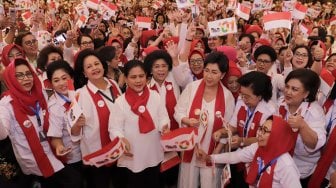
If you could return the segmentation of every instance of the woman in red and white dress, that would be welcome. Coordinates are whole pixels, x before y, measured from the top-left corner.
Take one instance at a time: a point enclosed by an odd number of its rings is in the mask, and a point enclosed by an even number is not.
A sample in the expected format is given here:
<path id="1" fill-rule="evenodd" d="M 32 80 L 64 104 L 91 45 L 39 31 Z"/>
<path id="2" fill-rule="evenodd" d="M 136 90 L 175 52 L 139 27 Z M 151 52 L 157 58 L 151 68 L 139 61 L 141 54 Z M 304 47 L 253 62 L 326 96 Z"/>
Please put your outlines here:
<path id="1" fill-rule="evenodd" d="M 14 59 L 7 67 L 4 74 L 4 77 L 8 90 L 0 102 L 0 139 L 5 139 L 8 135 L 11 141 L 14 153 L 21 168 L 24 174 L 31 175 L 27 179 L 37 177 L 43 188 L 50 187 L 65 187 L 72 188 L 79 187 L 80 183 L 78 177 L 77 172 L 69 166 L 64 167 L 61 161 L 55 157 L 46 136 L 49 126 L 49 114 L 47 104 L 43 96 L 41 83 L 34 71 L 29 64 L 27 60 L 23 59 Z M 32 182 L 27 182 L 27 186 Z"/>
<path id="2" fill-rule="evenodd" d="M 85 156 L 103 148 L 106 145 L 111 142 L 108 131 L 108 125 L 112 107 L 117 97 L 121 95 L 121 92 L 118 85 L 115 81 L 106 78 L 107 70 L 107 63 L 100 61 L 96 52 L 90 49 L 86 49 L 79 52 L 75 65 L 75 75 L 74 79 L 75 83 L 75 88 L 80 88 L 76 91 L 79 95 L 78 104 L 82 107 L 83 113 L 78 122 L 71 128 L 72 137 L 73 141 L 80 140 L 80 144 L 82 155 Z M 103 167 L 98 168 L 86 166 L 88 181 L 88 187 L 107 187 L 111 178 L 114 178 L 106 175 L 107 174 L 111 174 L 111 168 Z"/>
<path id="3" fill-rule="evenodd" d="M 147 81 L 147 76 L 142 62 L 137 60 L 133 60 L 126 63 L 124 67 L 124 73 L 126 77 L 126 82 L 128 86 L 125 93 L 117 99 L 115 104 L 112 108 L 109 125 L 109 130 L 111 139 L 117 137 L 121 138 L 125 145 L 126 150 L 123 156 L 120 157 L 117 164 L 125 174 L 125 183 L 123 187 L 131 188 L 135 187 L 146 188 L 155 188 L 160 187 L 160 164 L 164 157 L 164 153 L 161 145 L 160 144 L 160 134 L 169 131 L 169 126 L 170 122 L 168 114 L 163 101 L 157 92 L 149 89 L 146 85 Z"/>
<path id="4" fill-rule="evenodd" d="M 198 133 L 204 136 L 199 136 L 199 145 L 193 150 L 184 152 L 179 177 L 179 187 L 183 188 L 198 187 L 200 179 L 200 186 L 203 188 L 211 188 L 216 186 L 216 179 L 211 166 L 200 161 L 197 157 L 205 153 L 212 154 L 216 144 L 216 141 L 212 139 L 212 133 L 222 128 L 222 120 L 215 115 L 219 112 L 225 120 L 229 122 L 234 110 L 234 98 L 231 93 L 226 87 L 222 85 L 221 81 L 228 69 L 228 64 L 229 62 L 226 56 L 220 52 L 213 52 L 208 55 L 205 60 L 204 78 L 189 84 L 182 93 L 177 103 L 174 117 L 181 127 L 198 127 Z M 203 124 L 204 126 L 200 125 L 198 112 L 204 112 L 207 120 Z"/>

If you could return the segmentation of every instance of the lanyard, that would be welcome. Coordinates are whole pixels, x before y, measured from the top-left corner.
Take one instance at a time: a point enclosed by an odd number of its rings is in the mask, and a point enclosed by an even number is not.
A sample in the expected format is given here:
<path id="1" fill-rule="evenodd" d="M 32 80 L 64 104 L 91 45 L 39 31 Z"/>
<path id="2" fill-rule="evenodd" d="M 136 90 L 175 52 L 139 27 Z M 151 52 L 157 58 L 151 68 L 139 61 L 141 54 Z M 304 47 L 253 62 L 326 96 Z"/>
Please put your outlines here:
<path id="1" fill-rule="evenodd" d="M 330 132 L 333 121 L 336 119 L 336 116 L 335 118 L 331 118 L 333 117 L 334 110 L 334 106 L 333 104 L 332 109 L 329 120 L 327 126 L 326 130 L 327 132 L 327 137 L 328 137 Z"/>
<path id="2" fill-rule="evenodd" d="M 105 98 L 111 102 L 114 103 L 115 100 L 114 97 L 112 89 L 112 85 L 110 88 L 111 98 L 106 95 L 100 90 L 98 90 L 98 93 Z"/>
<path id="3" fill-rule="evenodd" d="M 71 100 L 62 94 L 61 94 L 57 92 L 56 93 L 67 103 L 71 103 Z"/>
<path id="4" fill-rule="evenodd" d="M 278 157 L 275 158 L 271 160 L 268 164 L 263 167 L 263 163 L 261 158 L 259 156 L 257 159 L 258 167 L 258 171 L 257 180 L 256 178 L 257 183 L 258 183 L 262 173 L 269 167 L 275 163 L 277 161 Z"/>
<path id="5" fill-rule="evenodd" d="M 38 101 L 36 103 L 36 108 L 30 106 L 30 108 L 34 113 L 37 119 L 38 125 L 40 127 L 42 125 L 41 120 L 39 113 L 40 109 L 40 105 Z"/>
<path id="6" fill-rule="evenodd" d="M 254 113 L 254 109 L 252 112 L 248 107 L 247 114 L 248 112 L 248 118 L 244 126 L 243 135 L 243 137 L 247 137 L 248 127 L 248 125 Z"/>

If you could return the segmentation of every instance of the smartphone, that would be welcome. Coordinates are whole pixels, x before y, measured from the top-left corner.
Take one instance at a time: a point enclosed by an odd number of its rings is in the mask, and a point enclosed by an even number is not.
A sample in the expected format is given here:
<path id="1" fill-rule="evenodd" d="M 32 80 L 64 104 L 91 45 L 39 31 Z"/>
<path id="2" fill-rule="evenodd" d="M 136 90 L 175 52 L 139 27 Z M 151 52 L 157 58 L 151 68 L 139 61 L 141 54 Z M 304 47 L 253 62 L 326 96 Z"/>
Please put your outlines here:
<path id="1" fill-rule="evenodd" d="M 58 43 L 62 42 L 66 42 L 65 41 L 67 37 L 65 33 L 63 33 L 55 37 L 55 41 L 53 42 L 57 41 Z"/>
<path id="2" fill-rule="evenodd" d="M 131 27 L 135 24 L 132 22 L 127 22 L 126 25 L 127 27 Z"/>

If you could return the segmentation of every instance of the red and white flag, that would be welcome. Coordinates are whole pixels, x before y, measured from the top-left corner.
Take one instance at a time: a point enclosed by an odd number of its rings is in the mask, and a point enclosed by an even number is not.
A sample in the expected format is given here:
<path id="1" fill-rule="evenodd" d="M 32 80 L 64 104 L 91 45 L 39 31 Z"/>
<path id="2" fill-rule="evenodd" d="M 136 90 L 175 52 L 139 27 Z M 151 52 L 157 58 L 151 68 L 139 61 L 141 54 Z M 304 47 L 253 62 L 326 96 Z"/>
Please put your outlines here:
<path id="1" fill-rule="evenodd" d="M 112 17 L 110 16 L 115 16 L 116 13 L 118 9 L 118 7 L 114 4 L 106 2 L 102 2 L 100 5 L 99 10 L 99 14 L 103 15 L 103 19 L 106 20 L 108 20 Z"/>
<path id="2" fill-rule="evenodd" d="M 84 15 L 81 15 L 75 25 L 79 28 L 83 27 L 86 23 L 88 17 Z"/>
<path id="3" fill-rule="evenodd" d="M 321 92 L 326 96 L 328 96 L 330 94 L 331 90 L 333 87 L 335 83 L 335 79 L 333 75 L 328 70 L 324 69 L 323 68 L 320 74 L 321 83 L 320 88 Z"/>
<path id="4" fill-rule="evenodd" d="M 331 18 L 330 21 L 330 25 L 336 25 L 336 16 L 335 16 Z"/>
<path id="5" fill-rule="evenodd" d="M 24 12 L 23 14 L 21 14 L 23 21 L 25 24 L 29 24 L 30 20 L 32 17 L 32 13 L 29 11 Z"/>
<path id="6" fill-rule="evenodd" d="M 278 13 L 268 14 L 263 16 L 264 28 L 265 30 L 269 30 L 279 28 L 286 28 L 291 29 L 291 13 L 289 12 L 280 12 Z"/>
<path id="7" fill-rule="evenodd" d="M 245 20 L 249 20 L 249 19 L 251 8 L 248 7 L 242 4 L 238 3 L 238 4 L 235 14 L 240 17 L 244 19 Z"/>
<path id="8" fill-rule="evenodd" d="M 226 9 L 229 10 L 233 10 L 237 8 L 237 0 L 228 0 L 228 3 Z"/>
<path id="9" fill-rule="evenodd" d="M 164 4 L 163 0 L 157 0 L 157 1 L 153 3 L 152 8 L 154 8 L 156 10 L 161 8 L 165 5 Z"/>
<path id="10" fill-rule="evenodd" d="M 143 28 L 147 28 L 149 31 L 151 28 L 151 17 L 142 17 L 138 16 L 137 18 L 136 16 L 136 21 L 135 23 L 139 26 L 137 27 Z"/>
<path id="11" fill-rule="evenodd" d="M 321 11 L 316 10 L 312 8 L 308 8 L 307 12 L 307 16 L 308 16 L 312 18 L 317 18 L 319 15 Z"/>
<path id="12" fill-rule="evenodd" d="M 162 162 L 161 163 L 160 167 L 160 171 L 163 172 L 177 165 L 181 162 L 181 160 L 177 152 L 165 152 L 164 154 L 164 158 Z"/>
<path id="13" fill-rule="evenodd" d="M 76 11 L 79 16 L 83 15 L 88 16 L 89 16 L 90 13 L 89 12 L 88 7 L 83 3 L 79 3 L 81 4 L 78 4 L 75 8 Z"/>
<path id="14" fill-rule="evenodd" d="M 186 128 L 182 128 L 176 129 L 168 133 L 161 136 L 161 147 L 162 145 L 164 151 L 185 151 L 190 150 L 194 148 L 196 143 L 196 129 L 192 127 L 188 127 Z"/>
<path id="15" fill-rule="evenodd" d="M 307 27 L 307 26 L 302 23 L 299 25 L 299 28 L 301 32 L 305 38 L 308 38 L 309 34 L 310 36 L 311 30 L 311 29 Z"/>
<path id="16" fill-rule="evenodd" d="M 295 8 L 294 6 L 293 14 L 292 12 L 293 19 L 297 19 L 300 20 L 304 19 L 306 14 L 308 10 L 308 8 L 300 3 L 296 3 Z"/>
<path id="17" fill-rule="evenodd" d="M 98 10 L 99 6 L 99 0 L 87 0 L 86 5 L 87 7 L 95 10 Z"/>

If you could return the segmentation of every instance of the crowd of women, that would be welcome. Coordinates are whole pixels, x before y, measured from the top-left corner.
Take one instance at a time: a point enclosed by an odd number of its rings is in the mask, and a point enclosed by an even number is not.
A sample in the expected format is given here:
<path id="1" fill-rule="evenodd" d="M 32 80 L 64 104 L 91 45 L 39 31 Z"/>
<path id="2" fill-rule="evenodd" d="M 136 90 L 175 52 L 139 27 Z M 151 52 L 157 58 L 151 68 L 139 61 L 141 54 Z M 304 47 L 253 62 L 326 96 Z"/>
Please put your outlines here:
<path id="1" fill-rule="evenodd" d="M 199 1 L 200 14 L 194 17 L 190 11 L 176 9 L 176 4 L 169 2 L 157 10 L 147 7 L 146 11 L 133 13 L 131 8 L 122 8 L 117 15 L 106 21 L 93 13 L 83 28 L 75 27 L 71 8 L 59 7 L 63 17 L 45 23 L 36 12 L 32 17 L 30 27 L 18 28 L 21 23 L 18 18 L 16 24 L 7 16 L 1 15 L 0 26 L 8 27 L 1 35 L 2 52 L 0 77 L 1 83 L 0 118 L 0 187 L 85 188 L 132 188 L 137 187 L 156 188 L 160 187 L 201 188 L 221 187 L 222 164 L 230 164 L 231 178 L 226 187 L 327 187 L 336 187 L 336 116 L 336 54 L 334 50 L 335 25 L 328 25 L 325 18 L 332 17 L 333 13 L 322 10 L 320 16 L 314 20 L 308 18 L 299 22 L 294 21 L 291 30 L 280 28 L 265 32 L 262 28 L 261 12 L 254 12 L 248 22 L 238 17 L 238 33 L 217 37 L 210 37 L 206 27 L 208 21 L 229 17 L 234 12 L 226 11 L 219 2 L 213 10 L 207 9 L 211 2 Z M 181 163 L 163 172 L 159 168 L 166 155 L 160 143 L 160 136 L 183 127 L 194 127 L 200 133 L 198 144 L 191 150 L 178 153 Z M 125 146 L 125 151 L 116 163 L 98 167 L 83 164 L 82 158 L 99 150 L 118 137 Z M 37 32 L 46 28 L 56 37 L 62 35 L 66 36 L 65 41 L 56 41 L 44 46 L 38 46 Z M 130 26 L 133 17 L 146 14 L 153 16 L 152 30 L 142 30 L 136 25 Z M 67 113 L 75 99 L 83 112 L 73 126 L 68 120 Z M 304 37 L 299 25 L 304 22 L 312 27 L 309 36 Z M 207 115 L 206 121 L 201 122 L 199 111 Z M 310 5 L 322 9 L 321 3 Z"/>

